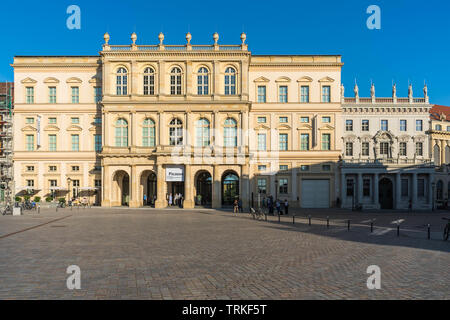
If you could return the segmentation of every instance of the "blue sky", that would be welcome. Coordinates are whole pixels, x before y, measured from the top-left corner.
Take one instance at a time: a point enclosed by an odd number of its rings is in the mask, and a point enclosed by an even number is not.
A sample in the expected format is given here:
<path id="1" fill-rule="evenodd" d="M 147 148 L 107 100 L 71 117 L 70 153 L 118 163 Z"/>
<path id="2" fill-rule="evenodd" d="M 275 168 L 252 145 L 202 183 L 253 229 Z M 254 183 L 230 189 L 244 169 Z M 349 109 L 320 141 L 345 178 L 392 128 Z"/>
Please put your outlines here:
<path id="1" fill-rule="evenodd" d="M 14 80 L 11 65 L 14 55 L 96 55 L 101 48 L 104 31 L 110 32 L 112 44 L 130 44 L 130 35 L 134 30 L 138 35 L 138 44 L 156 44 L 159 31 L 165 32 L 165 44 L 184 44 L 186 31 L 192 32 L 192 44 L 203 44 L 212 43 L 212 33 L 216 31 L 220 34 L 220 43 L 231 44 L 240 43 L 239 34 L 245 30 L 250 50 L 255 54 L 341 54 L 345 63 L 342 74 L 347 96 L 352 95 L 352 88 L 357 77 L 361 95 L 368 96 L 371 80 L 375 83 L 377 96 L 390 96 L 392 81 L 397 82 L 398 96 L 407 96 L 408 80 L 413 83 L 415 96 L 422 96 L 423 83 L 427 82 L 432 103 L 450 105 L 450 86 L 447 79 L 450 72 L 450 1 L 442 0 L 417 1 L 413 0 L 374 0 L 268 1 L 264 0 L 190 1 L 126 1 L 80 0 L 36 1 L 23 0 L 3 2 L 0 14 L 0 30 L 2 42 L 0 53 L 0 81 Z M 71 3 L 81 7 L 81 30 L 69 30 L 66 26 L 66 9 Z M 381 8 L 381 30 L 370 30 L 366 27 L 367 7 L 374 4 Z"/>

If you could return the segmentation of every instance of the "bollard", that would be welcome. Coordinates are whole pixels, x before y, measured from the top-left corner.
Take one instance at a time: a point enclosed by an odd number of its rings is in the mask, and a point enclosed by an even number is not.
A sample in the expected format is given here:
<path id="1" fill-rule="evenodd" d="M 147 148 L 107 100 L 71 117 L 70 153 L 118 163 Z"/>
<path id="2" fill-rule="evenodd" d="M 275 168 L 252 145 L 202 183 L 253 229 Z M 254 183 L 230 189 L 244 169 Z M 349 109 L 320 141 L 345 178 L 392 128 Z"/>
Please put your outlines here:
<path id="1" fill-rule="evenodd" d="M 371 233 L 373 233 L 373 229 L 374 223 L 375 222 L 371 221 Z"/>
<path id="2" fill-rule="evenodd" d="M 308 216 L 309 220 L 309 226 L 311 226 L 311 216 Z"/>
<path id="3" fill-rule="evenodd" d="M 329 217 L 327 215 L 327 228 L 329 228 Z"/>
<path id="4" fill-rule="evenodd" d="M 278 214 L 278 221 L 280 224 L 280 214 Z"/>
<path id="5" fill-rule="evenodd" d="M 348 231 L 350 231 L 350 218 L 348 221 Z"/>
<path id="6" fill-rule="evenodd" d="M 397 224 L 397 237 L 401 236 L 400 235 L 400 224 Z"/>
<path id="7" fill-rule="evenodd" d="M 295 226 L 295 215 L 293 215 L 293 223 Z"/>
<path id="8" fill-rule="evenodd" d="M 431 240 L 431 236 L 430 225 L 429 223 L 427 227 L 428 227 L 428 240 Z"/>

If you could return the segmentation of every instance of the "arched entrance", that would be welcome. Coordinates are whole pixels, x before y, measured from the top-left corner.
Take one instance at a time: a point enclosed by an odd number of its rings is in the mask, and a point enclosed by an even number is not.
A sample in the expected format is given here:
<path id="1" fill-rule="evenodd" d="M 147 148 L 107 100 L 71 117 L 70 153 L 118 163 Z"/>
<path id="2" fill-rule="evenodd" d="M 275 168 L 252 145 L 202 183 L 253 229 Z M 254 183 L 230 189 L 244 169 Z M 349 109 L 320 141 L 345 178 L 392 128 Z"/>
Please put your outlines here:
<path id="1" fill-rule="evenodd" d="M 228 171 L 223 174 L 222 179 L 222 205 L 228 206 L 232 205 L 235 199 L 239 197 L 239 178 L 237 174 L 233 171 Z"/>
<path id="2" fill-rule="evenodd" d="M 130 182 L 128 173 L 122 170 L 115 172 L 113 180 L 114 182 L 114 187 L 113 191 L 111 204 L 114 206 L 129 206 L 130 196 Z"/>
<path id="3" fill-rule="evenodd" d="M 212 178 L 210 173 L 206 171 L 202 171 L 197 174 L 196 183 L 196 190 L 195 205 L 201 206 L 205 206 L 210 207 L 212 203 Z"/>
<path id="4" fill-rule="evenodd" d="M 381 209 L 393 209 L 393 184 L 391 180 L 387 178 L 384 178 L 380 180 L 379 185 L 379 201 Z"/>
<path id="5" fill-rule="evenodd" d="M 157 178 L 156 174 L 152 171 L 144 171 L 141 176 L 141 197 L 142 205 L 145 206 L 150 206 L 154 207 L 157 195 Z"/>

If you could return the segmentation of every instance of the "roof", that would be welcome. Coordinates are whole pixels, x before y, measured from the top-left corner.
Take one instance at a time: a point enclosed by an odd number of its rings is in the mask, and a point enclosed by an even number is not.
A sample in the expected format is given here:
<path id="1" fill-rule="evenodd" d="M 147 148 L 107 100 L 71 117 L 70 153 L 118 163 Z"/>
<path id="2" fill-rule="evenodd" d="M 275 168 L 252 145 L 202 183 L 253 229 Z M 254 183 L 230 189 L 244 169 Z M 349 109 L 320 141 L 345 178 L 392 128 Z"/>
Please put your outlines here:
<path id="1" fill-rule="evenodd" d="M 430 118 L 433 120 L 441 120 L 441 116 L 442 114 L 445 115 L 445 119 L 446 121 L 450 121 L 450 108 L 449 106 L 435 105 L 431 108 L 430 113 Z"/>

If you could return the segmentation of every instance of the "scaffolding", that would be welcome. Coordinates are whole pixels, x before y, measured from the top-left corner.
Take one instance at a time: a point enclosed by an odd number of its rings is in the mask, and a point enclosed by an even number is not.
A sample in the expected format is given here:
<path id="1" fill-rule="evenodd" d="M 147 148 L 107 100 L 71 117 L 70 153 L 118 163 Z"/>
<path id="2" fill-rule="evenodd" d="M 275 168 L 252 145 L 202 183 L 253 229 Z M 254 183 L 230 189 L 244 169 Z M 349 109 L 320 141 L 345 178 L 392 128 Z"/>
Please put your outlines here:
<path id="1" fill-rule="evenodd" d="M 4 206 L 12 204 L 13 191 L 13 126 L 12 124 L 13 118 L 14 86 L 12 82 L 2 82 L 0 85 L 0 205 Z"/>

